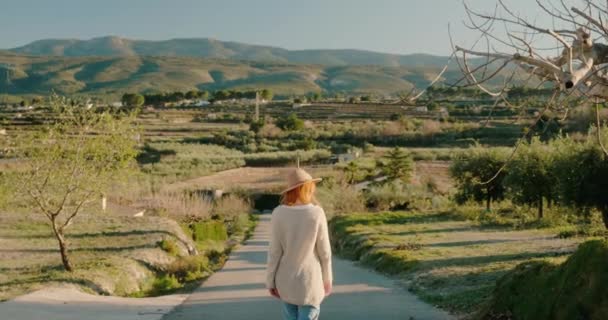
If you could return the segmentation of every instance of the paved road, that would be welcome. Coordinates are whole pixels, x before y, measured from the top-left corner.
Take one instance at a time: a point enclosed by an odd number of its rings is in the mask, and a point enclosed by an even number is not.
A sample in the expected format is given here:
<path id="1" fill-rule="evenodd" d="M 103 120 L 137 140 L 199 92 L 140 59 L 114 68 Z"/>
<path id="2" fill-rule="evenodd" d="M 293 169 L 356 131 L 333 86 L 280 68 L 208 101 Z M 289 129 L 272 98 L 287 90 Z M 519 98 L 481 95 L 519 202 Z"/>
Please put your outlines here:
<path id="1" fill-rule="evenodd" d="M 170 295 L 152 298 L 130 298 L 93 295 L 82 292 L 75 285 L 63 285 L 42 289 L 6 302 L 0 303 L 0 320 L 157 320 L 184 301 L 188 295 Z"/>
<path id="2" fill-rule="evenodd" d="M 266 255 L 269 237 L 270 215 L 263 215 L 253 237 L 244 245 L 234 251 L 224 268 L 209 279 L 180 305 L 162 318 L 164 320 L 281 320 L 280 301 L 269 297 L 264 287 Z M 335 258 L 333 264 L 335 281 L 333 294 L 327 298 L 321 307 L 321 316 L 323 320 L 335 319 L 354 320 L 373 319 L 377 320 L 394 319 L 416 320 L 429 319 L 435 320 L 452 319 L 449 315 L 419 300 L 412 294 L 398 286 L 394 281 L 376 273 L 357 266 L 351 262 Z"/>

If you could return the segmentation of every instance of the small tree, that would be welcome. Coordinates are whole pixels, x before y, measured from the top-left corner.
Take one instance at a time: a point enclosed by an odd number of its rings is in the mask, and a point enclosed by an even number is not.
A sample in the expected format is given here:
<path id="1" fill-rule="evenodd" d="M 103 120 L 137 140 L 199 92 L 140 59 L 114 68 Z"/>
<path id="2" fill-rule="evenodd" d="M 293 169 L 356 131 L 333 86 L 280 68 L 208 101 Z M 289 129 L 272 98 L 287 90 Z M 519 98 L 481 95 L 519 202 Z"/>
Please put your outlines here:
<path id="1" fill-rule="evenodd" d="M 133 107 L 138 108 L 136 107 L 140 107 L 144 104 L 145 100 L 143 95 L 139 94 L 125 93 L 122 97 L 122 102 L 124 106 Z"/>
<path id="2" fill-rule="evenodd" d="M 186 91 L 185 98 L 191 100 L 199 98 L 199 91 L 193 90 L 191 90 L 187 92 Z"/>
<path id="3" fill-rule="evenodd" d="M 413 161 L 411 157 L 408 153 L 404 152 L 402 148 L 397 147 L 389 151 L 385 158 L 378 163 L 377 167 L 381 169 L 382 174 L 388 178 L 384 182 L 388 182 L 401 181 L 407 183 L 409 182 L 413 169 Z"/>
<path id="4" fill-rule="evenodd" d="M 273 95 L 272 91 L 271 91 L 267 89 L 263 89 L 260 94 L 260 96 L 263 100 L 270 101 L 273 99 Z"/>
<path id="5" fill-rule="evenodd" d="M 542 143 L 536 137 L 531 143 L 520 146 L 515 158 L 509 164 L 509 168 L 508 173 L 505 178 L 504 183 L 508 190 L 508 193 L 516 203 L 532 205 L 538 207 L 538 219 L 543 218 L 543 200 L 547 199 L 550 203 L 555 197 L 557 178 L 553 170 L 553 162 L 552 153 L 550 147 Z"/>
<path id="6" fill-rule="evenodd" d="M 506 170 L 502 170 L 507 158 L 505 153 L 495 149 L 489 149 L 478 147 L 474 147 L 455 160 L 450 168 L 450 172 L 456 183 L 458 190 L 455 199 L 458 203 L 463 203 L 472 199 L 478 202 L 486 201 L 486 209 L 490 212 L 492 201 L 504 199 L 505 193 L 505 189 L 503 185 L 503 181 L 506 175 Z"/>
<path id="7" fill-rule="evenodd" d="M 86 209 L 118 180 L 130 166 L 136 154 L 136 134 L 132 125 L 133 117 L 103 112 L 98 112 L 94 109 L 88 110 L 80 105 L 68 103 L 66 99 L 53 97 L 50 102 L 54 112 L 58 116 L 55 121 L 47 125 L 40 131 L 19 141 L 18 155 L 27 160 L 23 162 L 24 169 L 16 174 L 13 184 L 16 196 L 23 195 L 29 200 L 28 204 L 46 217 L 57 240 L 63 264 L 66 271 L 74 271 L 68 253 L 68 245 L 65 235 L 66 230 L 80 213 Z"/>
<path id="8" fill-rule="evenodd" d="M 355 161 L 350 161 L 344 168 L 343 166 L 343 170 L 346 176 L 346 180 L 348 184 L 352 184 L 355 183 L 359 174 L 359 167 Z"/>
<path id="9" fill-rule="evenodd" d="M 198 93 L 198 97 L 203 100 L 208 100 L 210 95 L 208 91 L 199 91 Z"/>

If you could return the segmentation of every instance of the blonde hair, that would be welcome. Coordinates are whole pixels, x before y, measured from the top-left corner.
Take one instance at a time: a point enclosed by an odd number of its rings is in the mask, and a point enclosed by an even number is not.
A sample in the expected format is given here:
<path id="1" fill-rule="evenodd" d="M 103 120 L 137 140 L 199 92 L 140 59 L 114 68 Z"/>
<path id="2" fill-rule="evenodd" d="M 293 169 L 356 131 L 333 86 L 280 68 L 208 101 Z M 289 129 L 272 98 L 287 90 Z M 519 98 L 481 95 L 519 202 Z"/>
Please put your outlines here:
<path id="1" fill-rule="evenodd" d="M 317 204 L 314 194 L 316 189 L 316 185 L 314 181 L 309 181 L 295 188 L 284 193 L 281 199 L 281 204 L 289 206 L 292 206 L 299 202 L 299 203 L 304 204 Z"/>

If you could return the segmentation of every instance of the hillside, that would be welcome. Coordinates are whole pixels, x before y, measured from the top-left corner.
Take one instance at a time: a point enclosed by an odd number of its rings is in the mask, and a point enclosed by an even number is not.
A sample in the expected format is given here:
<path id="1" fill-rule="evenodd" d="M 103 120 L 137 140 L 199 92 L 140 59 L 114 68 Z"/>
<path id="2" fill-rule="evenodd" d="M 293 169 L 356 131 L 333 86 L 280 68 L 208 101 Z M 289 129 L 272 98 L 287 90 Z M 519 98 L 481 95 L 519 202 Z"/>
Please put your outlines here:
<path id="1" fill-rule="evenodd" d="M 441 67 L 425 66 L 399 67 L 365 66 L 325 66 L 317 64 L 269 63 L 261 62 L 185 57 L 119 56 L 75 57 L 47 56 L 30 56 L 0 51 L 0 94 L 47 94 L 53 90 L 63 94 L 90 94 L 117 95 L 126 92 L 146 92 L 199 89 L 203 90 L 267 88 L 280 95 L 305 94 L 311 92 L 321 92 L 330 93 L 341 92 L 367 94 L 371 93 L 384 95 L 407 91 L 413 87 L 424 88 L 440 71 Z M 449 81 L 454 81 L 462 76 L 458 70 L 450 70 L 444 76 Z M 495 81 L 501 82 L 503 78 L 498 76 Z"/>
<path id="2" fill-rule="evenodd" d="M 276 47 L 255 45 L 233 42 L 228 42 L 205 38 L 183 39 L 174 39 L 162 41 L 154 41 L 134 40 L 111 36 L 87 40 L 67 39 L 49 39 L 36 41 L 18 48 L 11 49 L 12 52 L 31 55 L 80 57 L 81 56 L 135 56 L 142 55 L 149 56 L 194 57 L 258 61 L 263 62 L 317 64 L 331 66 L 364 65 L 372 65 L 396 67 L 401 66 L 409 67 L 422 66 L 443 66 L 448 58 L 423 54 L 399 55 L 360 50 L 289 50 Z"/>

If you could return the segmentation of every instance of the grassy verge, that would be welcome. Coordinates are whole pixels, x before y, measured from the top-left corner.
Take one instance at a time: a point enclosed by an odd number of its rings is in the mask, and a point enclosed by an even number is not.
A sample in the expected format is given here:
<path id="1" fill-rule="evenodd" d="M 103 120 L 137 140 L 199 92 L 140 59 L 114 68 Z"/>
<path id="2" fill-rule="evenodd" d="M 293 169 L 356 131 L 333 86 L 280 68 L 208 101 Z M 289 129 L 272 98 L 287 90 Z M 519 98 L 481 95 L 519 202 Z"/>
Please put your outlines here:
<path id="1" fill-rule="evenodd" d="M 378 271 L 402 278 L 409 289 L 426 301 L 456 314 L 469 314 L 476 310 L 488 300 L 497 280 L 520 263 L 535 260 L 554 262 L 561 262 L 575 249 L 580 239 L 560 239 L 550 230 L 516 230 L 512 228 L 494 227 L 486 227 L 460 219 L 446 213 L 425 213 L 391 212 L 392 213 L 358 214 L 335 217 L 330 223 L 334 250 L 340 255 L 355 260 Z"/>
<path id="2" fill-rule="evenodd" d="M 132 296 L 137 297 L 158 295 L 193 289 L 204 279 L 222 267 L 231 249 L 246 238 L 255 225 L 255 219 L 244 219 L 242 230 L 220 240 L 204 239 L 196 242 L 172 219 L 156 216 L 134 218 L 130 216 L 107 214 L 84 214 L 77 219 L 69 231 L 67 236 L 70 246 L 70 255 L 77 269 L 71 273 L 63 271 L 57 245 L 45 220 L 40 215 L 19 213 L 0 213 L 0 301 L 4 301 L 54 283 L 73 283 L 92 293 L 107 295 Z M 200 254 L 193 256 L 189 254 L 188 247 L 197 247 Z"/>
<path id="3" fill-rule="evenodd" d="M 103 294 L 125 295 L 145 289 L 146 280 L 154 276 L 156 270 L 171 263 L 177 255 L 186 256 L 189 241 L 177 223 L 170 219 L 156 216 L 149 216 L 134 218 L 130 216 L 109 214 L 84 214 L 76 219 L 67 234 L 71 259 L 75 265 L 76 270 L 71 273 L 63 271 L 57 244 L 47 223 L 41 215 L 24 213 L 1 213 L 0 234 L 0 300 L 6 300 L 56 282 L 65 282 L 78 284 L 92 292 Z M 164 251 L 161 244 L 170 242 L 174 244 L 171 253 Z"/>
<path id="4" fill-rule="evenodd" d="M 605 285 L 608 281 L 608 243 L 605 239 L 590 241 L 580 245 L 579 249 L 565 262 L 560 265 L 539 261 L 519 265 L 516 269 L 500 280 L 490 302 L 478 316 L 482 319 L 504 319 L 508 318 L 521 319 L 605 319 L 608 308 L 608 293 L 605 289 Z"/>

